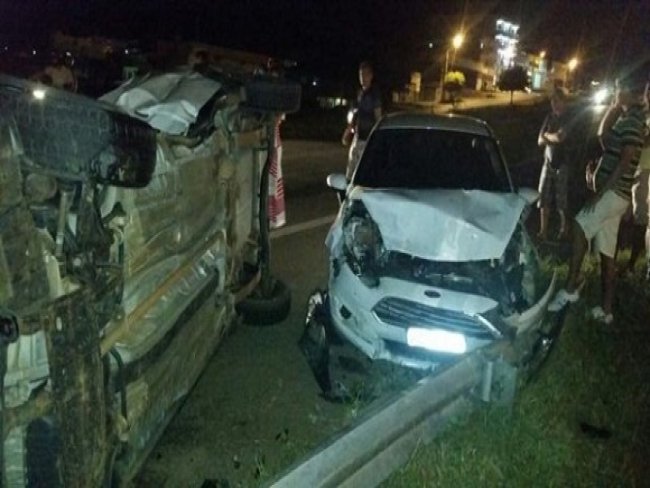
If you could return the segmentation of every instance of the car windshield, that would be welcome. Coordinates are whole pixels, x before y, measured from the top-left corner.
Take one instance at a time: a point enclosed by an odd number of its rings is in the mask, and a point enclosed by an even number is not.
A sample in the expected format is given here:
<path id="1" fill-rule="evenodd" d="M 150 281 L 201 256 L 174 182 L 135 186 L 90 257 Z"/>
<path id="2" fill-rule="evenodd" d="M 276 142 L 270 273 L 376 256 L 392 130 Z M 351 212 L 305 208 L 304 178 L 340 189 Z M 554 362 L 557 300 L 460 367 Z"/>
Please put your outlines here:
<path id="1" fill-rule="evenodd" d="M 428 129 L 378 129 L 371 137 L 365 149 L 354 178 L 354 184 L 371 188 L 451 189 L 481 190 L 488 191 L 511 191 L 504 164 L 501 159 L 496 143 L 492 138 L 468 133 Z"/>

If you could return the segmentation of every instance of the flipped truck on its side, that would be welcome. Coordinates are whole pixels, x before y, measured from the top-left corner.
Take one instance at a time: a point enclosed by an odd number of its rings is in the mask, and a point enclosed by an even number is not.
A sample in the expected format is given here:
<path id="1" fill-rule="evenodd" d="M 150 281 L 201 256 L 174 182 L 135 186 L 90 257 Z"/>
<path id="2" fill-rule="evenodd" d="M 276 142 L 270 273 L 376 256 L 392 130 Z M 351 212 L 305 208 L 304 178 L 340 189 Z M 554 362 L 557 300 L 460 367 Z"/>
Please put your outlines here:
<path id="1" fill-rule="evenodd" d="M 298 110 L 301 87 L 278 78 L 212 71 L 208 77 L 187 71 L 172 74 L 174 85 L 164 92 L 181 103 L 174 109 L 152 96 L 151 86 L 169 75 L 132 84 L 132 93 L 148 102 L 134 111 L 140 121 L 107 102 L 100 102 L 0 75 L 0 410 L 0 486 L 109 486 L 123 484 L 134 475 L 239 311 L 246 321 L 280 321 L 289 312 L 290 298 L 286 285 L 270 276 L 267 207 L 268 167 L 277 115 Z M 183 97 L 185 83 L 208 83 L 214 89 L 190 109 Z M 174 122 L 184 108 L 191 122 L 179 129 L 155 130 L 157 122 Z M 124 91 L 115 96 L 124 101 Z"/>

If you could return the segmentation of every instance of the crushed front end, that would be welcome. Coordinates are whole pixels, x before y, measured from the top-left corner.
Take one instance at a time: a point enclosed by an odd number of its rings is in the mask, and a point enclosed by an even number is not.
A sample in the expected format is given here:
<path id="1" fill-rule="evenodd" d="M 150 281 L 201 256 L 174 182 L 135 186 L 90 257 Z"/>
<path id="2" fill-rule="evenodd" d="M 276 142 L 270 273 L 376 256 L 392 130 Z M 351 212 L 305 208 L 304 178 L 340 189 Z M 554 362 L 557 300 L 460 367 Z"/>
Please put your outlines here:
<path id="1" fill-rule="evenodd" d="M 462 242 L 470 239 L 472 228 L 466 222 L 476 225 L 476 219 L 468 215 L 464 222 L 452 218 L 439 227 L 441 234 L 454 235 L 455 248 L 438 249 L 438 255 L 457 253 L 457 260 L 439 259 L 431 255 L 422 257 L 406 252 L 409 241 L 407 236 L 400 237 L 407 244 L 399 250 L 387 249 L 385 233 L 391 226 L 377 222 L 363 199 L 352 196 L 344 205 L 328 237 L 330 252 L 329 289 L 322 300 L 315 298 L 317 313 L 307 314 L 307 330 L 302 345 L 310 337 L 323 347 L 323 336 L 331 344 L 348 343 L 369 361 L 381 361 L 425 372 L 434 370 L 464 354 L 501 340 L 513 342 L 543 325 L 547 305 L 554 287 L 555 277 L 547 279 L 540 270 L 539 258 L 518 214 L 510 232 L 501 239 L 504 246 L 497 256 L 470 260 L 463 255 Z M 325 353 L 307 353 L 310 364 L 316 375 L 320 374 L 320 386 L 327 392 L 328 384 L 323 379 Z M 436 221 L 423 218 L 421 226 L 436 226 Z M 329 378 L 330 391 L 336 391 L 337 380 Z M 424 249 L 427 245 L 410 242 L 414 248 Z M 399 221 L 395 219 L 394 227 L 399 227 Z M 329 373 L 333 372 L 330 359 Z"/>

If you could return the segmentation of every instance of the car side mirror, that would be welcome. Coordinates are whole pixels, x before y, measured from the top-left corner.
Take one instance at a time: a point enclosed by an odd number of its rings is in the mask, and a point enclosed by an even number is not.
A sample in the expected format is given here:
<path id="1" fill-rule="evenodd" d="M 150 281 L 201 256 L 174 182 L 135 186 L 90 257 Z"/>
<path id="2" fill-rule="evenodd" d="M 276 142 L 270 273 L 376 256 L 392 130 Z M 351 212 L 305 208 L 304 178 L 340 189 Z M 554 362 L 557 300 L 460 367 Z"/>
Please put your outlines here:
<path id="1" fill-rule="evenodd" d="M 532 205 L 539 199 L 540 195 L 538 191 L 531 188 L 523 187 L 525 188 L 520 188 L 516 191 L 520 197 L 526 201 L 527 205 Z"/>
<path id="2" fill-rule="evenodd" d="M 346 190 L 348 183 L 346 179 L 345 175 L 336 173 L 328 175 L 327 180 L 327 185 L 331 188 L 340 191 L 344 192 Z"/>

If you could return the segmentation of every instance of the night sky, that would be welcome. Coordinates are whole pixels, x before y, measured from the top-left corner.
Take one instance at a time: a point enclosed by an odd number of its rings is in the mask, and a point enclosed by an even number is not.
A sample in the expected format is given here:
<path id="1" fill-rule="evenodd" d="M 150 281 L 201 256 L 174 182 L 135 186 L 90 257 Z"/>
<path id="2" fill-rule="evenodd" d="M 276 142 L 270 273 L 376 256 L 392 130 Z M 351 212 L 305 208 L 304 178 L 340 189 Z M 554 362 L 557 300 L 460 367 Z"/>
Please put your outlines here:
<path id="1" fill-rule="evenodd" d="M 426 58 L 428 42 L 440 47 L 448 39 L 464 12 L 469 20 L 488 15 L 502 15 L 522 23 L 522 44 L 534 51 L 545 49 L 553 59 L 566 59 L 577 52 L 584 68 L 599 74 L 624 55 L 648 53 L 650 42 L 650 1 L 560 0 L 445 1 L 437 0 L 118 0 L 0 0 L 0 42 L 12 44 L 39 43 L 57 29 L 73 35 L 103 35 L 127 39 L 152 40 L 156 38 L 198 40 L 232 48 L 244 49 L 298 61 L 304 67 L 322 76 L 334 78 L 355 77 L 356 66 L 361 59 L 373 59 L 379 73 L 389 80 L 404 79 L 414 65 Z M 468 36 L 477 35 L 469 24 Z"/>

